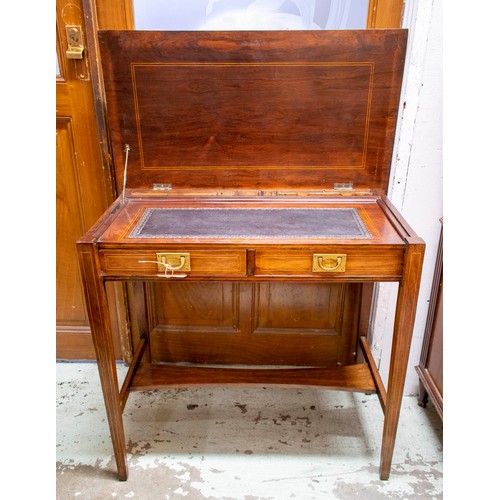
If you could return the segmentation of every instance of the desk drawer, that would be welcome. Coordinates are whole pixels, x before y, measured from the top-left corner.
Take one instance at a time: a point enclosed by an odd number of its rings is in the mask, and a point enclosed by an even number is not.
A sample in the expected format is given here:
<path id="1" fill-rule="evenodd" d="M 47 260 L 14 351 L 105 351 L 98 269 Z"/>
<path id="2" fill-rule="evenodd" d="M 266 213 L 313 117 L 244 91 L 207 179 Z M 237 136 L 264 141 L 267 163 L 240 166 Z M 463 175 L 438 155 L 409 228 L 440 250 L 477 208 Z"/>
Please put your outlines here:
<path id="1" fill-rule="evenodd" d="M 403 256 L 403 251 L 399 249 L 371 248 L 366 249 L 338 247 L 338 248 L 287 251 L 257 250 L 255 256 L 255 276 L 269 276 L 273 275 L 284 276 L 313 276 L 319 278 L 326 277 L 358 277 L 362 278 L 379 277 L 383 278 L 398 277 L 402 276 Z"/>
<path id="2" fill-rule="evenodd" d="M 378 247 L 361 249 L 352 247 L 297 249 L 275 248 L 250 250 L 255 257 L 247 259 L 247 249 L 195 249 L 182 247 L 173 249 L 157 248 L 150 250 L 100 250 L 100 256 L 102 272 L 107 276 L 154 276 L 165 273 L 165 267 L 157 264 L 157 254 L 167 253 L 174 254 L 173 265 L 177 263 L 175 255 L 186 255 L 189 261 L 190 270 L 180 269 L 173 274 L 185 274 L 191 277 L 211 277 L 215 278 L 252 276 L 261 277 L 298 276 L 302 277 L 327 278 L 397 278 L 402 275 L 403 253 L 401 248 L 384 248 Z M 325 257 L 319 260 L 315 255 Z M 249 268 L 247 273 L 247 261 L 249 261 Z M 339 256 L 343 256 L 341 260 L 337 260 Z M 340 264 L 336 270 L 337 262 Z"/>
<path id="3" fill-rule="evenodd" d="M 102 272 L 109 276 L 153 276 L 164 273 L 166 267 L 157 265 L 157 253 L 167 253 L 185 255 L 189 262 L 190 270 L 179 269 L 173 272 L 186 274 L 193 277 L 218 276 L 246 276 L 246 250 L 228 250 L 224 251 L 182 248 L 171 250 L 159 247 L 158 249 L 140 251 L 136 250 L 132 251 L 104 250 L 100 252 Z"/>

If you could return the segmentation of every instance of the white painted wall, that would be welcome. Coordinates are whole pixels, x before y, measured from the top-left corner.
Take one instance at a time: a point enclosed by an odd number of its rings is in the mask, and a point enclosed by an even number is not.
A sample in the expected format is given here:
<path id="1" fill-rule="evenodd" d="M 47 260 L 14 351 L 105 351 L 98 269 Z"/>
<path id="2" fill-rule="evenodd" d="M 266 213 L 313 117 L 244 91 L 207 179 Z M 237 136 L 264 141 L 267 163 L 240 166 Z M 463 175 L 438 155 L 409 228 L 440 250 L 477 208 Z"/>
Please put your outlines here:
<path id="1" fill-rule="evenodd" d="M 414 368 L 419 362 L 428 309 L 441 226 L 440 219 L 443 215 L 442 118 L 442 0 L 407 0 L 402 26 L 409 29 L 409 40 L 405 76 L 402 92 L 401 106 L 388 196 L 416 232 L 426 243 L 426 251 L 408 371 L 404 394 L 418 394 L 418 379 Z M 387 382 L 397 286 L 393 284 L 380 284 L 378 291 L 377 305 L 373 316 L 370 335 L 375 357 L 379 359 L 379 366 L 383 380 Z"/>

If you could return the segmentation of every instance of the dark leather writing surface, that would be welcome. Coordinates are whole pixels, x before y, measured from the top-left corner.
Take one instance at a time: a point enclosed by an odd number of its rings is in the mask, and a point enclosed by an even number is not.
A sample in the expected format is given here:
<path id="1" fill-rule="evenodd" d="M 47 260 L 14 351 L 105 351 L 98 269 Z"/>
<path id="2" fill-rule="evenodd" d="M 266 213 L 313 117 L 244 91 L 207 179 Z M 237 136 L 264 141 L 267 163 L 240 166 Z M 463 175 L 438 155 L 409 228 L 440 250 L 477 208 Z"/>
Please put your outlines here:
<path id="1" fill-rule="evenodd" d="M 265 208 L 149 208 L 145 212 L 136 226 L 129 235 L 130 238 L 232 238 L 236 237 L 247 238 L 326 238 L 349 239 L 372 238 L 356 208 L 285 208 L 281 209 Z"/>

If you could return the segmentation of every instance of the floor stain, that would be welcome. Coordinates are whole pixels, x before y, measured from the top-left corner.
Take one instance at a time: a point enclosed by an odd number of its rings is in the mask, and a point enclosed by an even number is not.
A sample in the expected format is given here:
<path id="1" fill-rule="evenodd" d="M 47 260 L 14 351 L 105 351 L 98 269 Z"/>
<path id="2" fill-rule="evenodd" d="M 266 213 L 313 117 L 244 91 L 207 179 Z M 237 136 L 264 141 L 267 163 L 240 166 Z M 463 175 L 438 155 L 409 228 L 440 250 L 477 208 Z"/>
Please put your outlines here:
<path id="1" fill-rule="evenodd" d="M 235 406 L 240 409 L 242 414 L 244 414 L 248 412 L 246 404 L 240 404 L 236 403 Z"/>

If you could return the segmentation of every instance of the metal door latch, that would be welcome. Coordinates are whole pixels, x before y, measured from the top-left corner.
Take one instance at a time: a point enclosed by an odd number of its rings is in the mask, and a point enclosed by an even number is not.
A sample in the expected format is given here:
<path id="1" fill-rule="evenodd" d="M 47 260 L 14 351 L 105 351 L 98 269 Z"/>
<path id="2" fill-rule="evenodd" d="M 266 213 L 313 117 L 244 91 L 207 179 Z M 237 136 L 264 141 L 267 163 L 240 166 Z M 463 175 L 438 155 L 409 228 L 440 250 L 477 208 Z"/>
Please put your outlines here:
<path id="1" fill-rule="evenodd" d="M 66 25 L 66 32 L 68 47 L 66 51 L 66 57 L 69 59 L 83 59 L 83 50 L 84 52 L 82 27 L 78 25 Z"/>

